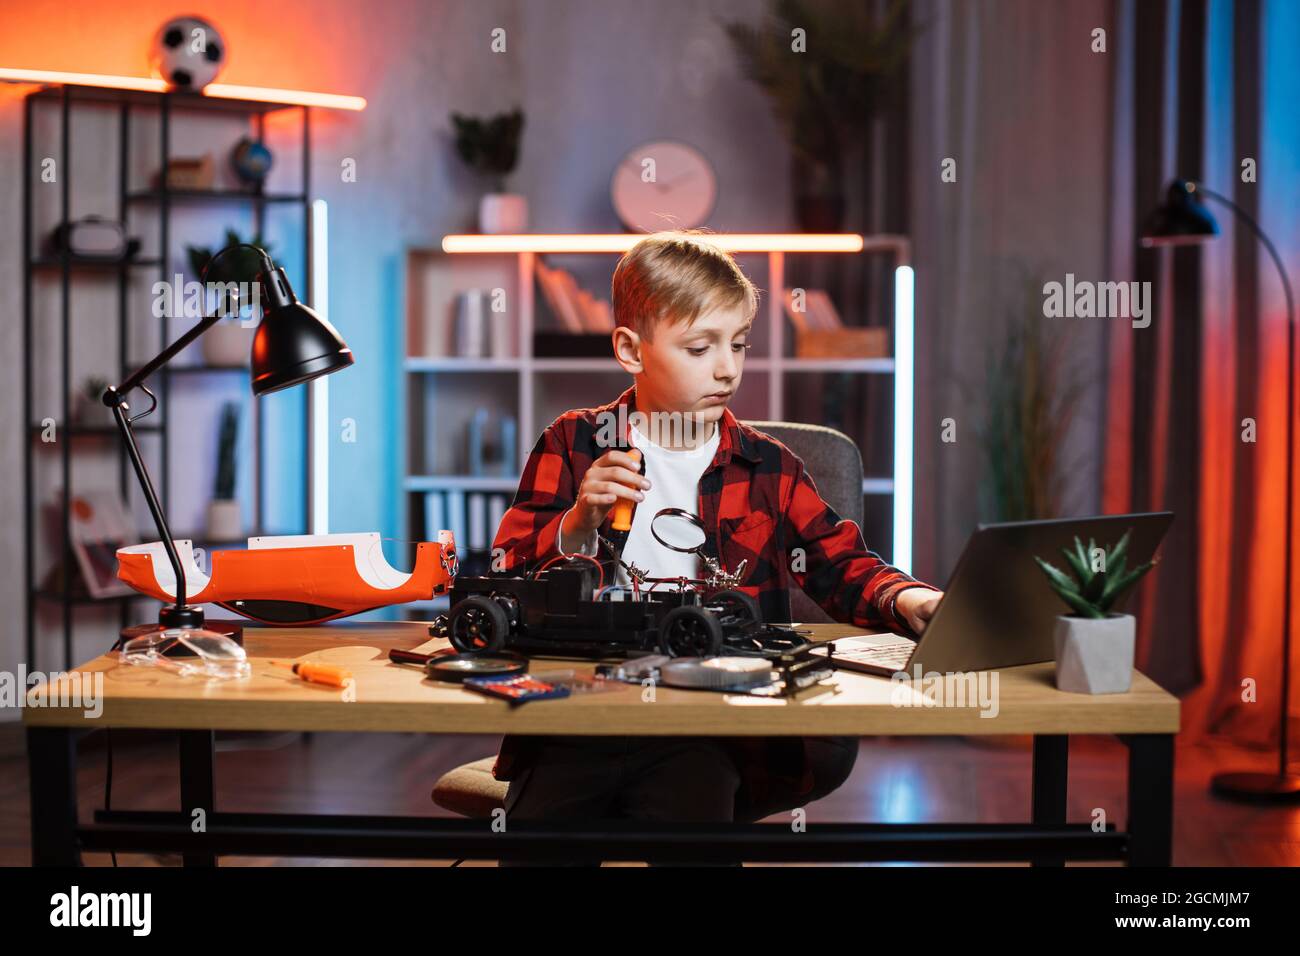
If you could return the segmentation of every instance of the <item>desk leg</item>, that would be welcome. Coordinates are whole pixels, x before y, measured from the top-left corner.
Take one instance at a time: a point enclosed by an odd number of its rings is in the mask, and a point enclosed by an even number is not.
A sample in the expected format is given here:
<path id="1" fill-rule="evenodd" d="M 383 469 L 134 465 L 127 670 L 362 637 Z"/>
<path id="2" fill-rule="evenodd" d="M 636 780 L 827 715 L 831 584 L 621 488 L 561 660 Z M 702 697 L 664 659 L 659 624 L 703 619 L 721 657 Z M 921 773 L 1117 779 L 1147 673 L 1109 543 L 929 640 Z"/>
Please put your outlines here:
<path id="1" fill-rule="evenodd" d="M 1063 825 L 1066 821 L 1068 778 L 1068 735 L 1033 735 L 1032 775 L 1032 798 L 1031 811 L 1033 824 Z M 1058 856 L 1035 856 L 1030 863 L 1034 866 L 1064 866 L 1064 859 Z"/>
<path id="2" fill-rule="evenodd" d="M 1128 806 L 1129 866 L 1170 866 L 1172 862 L 1172 835 L 1174 756 L 1174 734 L 1140 734 L 1121 736 L 1129 749 L 1128 774 Z"/>
<path id="3" fill-rule="evenodd" d="M 214 812 L 214 731 L 179 731 L 180 794 L 181 810 L 193 829 L 196 825 L 195 810 L 201 810 L 205 824 Z M 183 865 L 189 867 L 213 867 L 217 865 L 216 855 L 205 853 L 184 853 Z"/>
<path id="4" fill-rule="evenodd" d="M 33 866 L 80 866 L 82 862 L 77 838 L 76 731 L 65 727 L 29 727 L 26 733 L 29 767 L 30 819 Z"/>

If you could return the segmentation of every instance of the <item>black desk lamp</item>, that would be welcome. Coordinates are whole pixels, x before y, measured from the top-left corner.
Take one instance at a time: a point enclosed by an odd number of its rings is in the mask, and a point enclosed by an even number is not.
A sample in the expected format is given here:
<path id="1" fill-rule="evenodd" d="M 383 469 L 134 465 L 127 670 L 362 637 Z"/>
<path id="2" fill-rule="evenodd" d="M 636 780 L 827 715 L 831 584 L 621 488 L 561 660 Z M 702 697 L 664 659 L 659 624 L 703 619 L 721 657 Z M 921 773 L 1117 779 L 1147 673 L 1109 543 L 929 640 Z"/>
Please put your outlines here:
<path id="1" fill-rule="evenodd" d="M 251 386 L 255 397 L 293 386 L 353 365 L 353 354 L 331 325 L 297 299 L 285 274 L 262 248 L 243 243 L 226 247 L 210 259 L 199 280 L 206 289 L 207 273 L 220 258 L 239 248 L 253 250 L 262 260 L 257 278 L 260 288 L 262 317 L 255 334 L 252 349 Z M 158 620 L 160 629 L 182 628 L 195 629 L 205 626 L 201 607 L 187 605 L 185 574 L 164 515 L 132 431 L 132 424 L 156 410 L 157 398 L 143 382 L 226 314 L 232 299 L 226 287 L 223 308 L 206 317 L 120 385 L 106 389 L 102 401 L 112 409 L 132 463 L 176 578 L 175 602 L 162 606 Z M 152 399 L 150 408 L 129 418 L 126 396 L 137 387 Z M 156 628 L 135 626 L 123 630 L 123 640 Z"/>
<path id="2" fill-rule="evenodd" d="M 1152 213 L 1142 227 L 1141 244 L 1145 246 L 1194 244 L 1216 237 L 1220 233 L 1214 218 L 1201 202 L 1201 197 L 1214 200 L 1230 208 L 1266 248 L 1278 271 L 1285 297 L 1287 313 L 1287 396 L 1286 433 L 1287 439 L 1284 581 L 1282 620 L 1282 683 L 1278 767 L 1276 773 L 1256 772 L 1229 772 L 1217 774 L 1212 778 L 1211 788 L 1220 795 L 1253 800 L 1294 800 L 1300 797 L 1300 775 L 1288 773 L 1288 737 L 1290 677 L 1294 449 L 1296 316 L 1291 288 L 1281 259 L 1272 243 L 1250 216 L 1229 199 L 1192 181 L 1176 180 L 1168 188 L 1166 202 Z"/>

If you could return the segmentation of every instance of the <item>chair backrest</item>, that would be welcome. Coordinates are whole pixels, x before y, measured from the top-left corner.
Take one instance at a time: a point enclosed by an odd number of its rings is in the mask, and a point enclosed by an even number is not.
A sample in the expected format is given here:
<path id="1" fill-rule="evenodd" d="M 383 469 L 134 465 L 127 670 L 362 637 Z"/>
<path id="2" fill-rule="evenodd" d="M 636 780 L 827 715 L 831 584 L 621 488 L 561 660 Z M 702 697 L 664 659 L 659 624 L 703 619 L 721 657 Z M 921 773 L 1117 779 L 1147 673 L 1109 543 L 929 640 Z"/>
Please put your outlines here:
<path id="1" fill-rule="evenodd" d="M 804 463 L 807 472 L 813 479 L 822 498 L 842 517 L 853 521 L 861 527 L 863 519 L 863 466 L 860 452 L 855 442 L 843 432 L 825 426 L 777 421 L 745 421 L 748 425 L 777 439 L 789 447 Z M 791 620 L 815 624 L 834 620 L 798 587 L 792 587 L 790 596 Z"/>

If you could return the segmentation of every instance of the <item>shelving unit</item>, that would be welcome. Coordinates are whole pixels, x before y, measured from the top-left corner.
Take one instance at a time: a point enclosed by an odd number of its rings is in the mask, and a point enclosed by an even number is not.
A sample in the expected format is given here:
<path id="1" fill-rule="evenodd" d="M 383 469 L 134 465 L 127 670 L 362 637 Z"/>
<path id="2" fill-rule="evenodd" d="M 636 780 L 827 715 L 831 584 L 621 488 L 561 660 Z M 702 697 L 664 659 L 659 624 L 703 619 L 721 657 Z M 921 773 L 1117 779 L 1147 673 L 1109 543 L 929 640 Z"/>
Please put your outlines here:
<path id="1" fill-rule="evenodd" d="M 406 334 L 401 371 L 407 416 L 402 474 L 403 526 L 411 543 L 426 537 L 422 494 L 436 490 L 503 492 L 512 496 L 518 485 L 519 471 L 541 430 L 560 410 L 608 402 L 631 382 L 613 358 L 554 358 L 534 356 L 532 346 L 536 320 L 536 267 L 538 255 L 620 255 L 643 236 L 632 234 L 597 235 L 446 236 L 440 249 L 408 250 L 406 286 Z M 892 257 L 895 273 L 892 323 L 895 355 L 875 358 L 807 359 L 792 356 L 781 294 L 765 292 L 752 339 L 756 347 L 744 366 L 747 375 L 763 378 L 761 400 L 743 384 L 731 409 L 740 419 L 782 420 L 788 408 L 793 376 L 810 372 L 892 377 L 894 435 L 892 468 L 864 478 L 863 495 L 892 497 L 893 556 L 900 567 L 910 564 L 911 535 L 912 285 L 909 241 L 900 235 L 718 235 L 713 238 L 740 258 L 761 257 L 766 267 L 764 290 L 784 290 L 786 256 L 813 253 L 883 255 Z M 427 353 L 425 338 L 430 309 L 450 310 L 455 293 L 475 288 L 505 288 L 508 307 L 502 326 L 512 331 L 510 358 L 472 358 Z M 519 424 L 516 468 L 507 476 L 473 476 L 430 466 L 431 445 L 457 440 L 464 417 L 487 393 L 512 410 Z M 560 387 L 550 381 L 580 380 L 571 402 L 554 402 Z M 428 415 L 431 389 L 450 400 L 438 402 L 436 416 Z"/>
<path id="2" fill-rule="evenodd" d="M 263 234 L 268 206 L 296 206 L 301 209 L 304 264 L 310 270 L 310 106 L 288 102 L 130 89 L 75 83 L 51 83 L 25 96 L 23 162 L 24 356 L 24 419 L 38 436 L 33 407 L 34 277 L 58 272 L 61 330 L 59 436 L 73 438 L 85 436 L 118 440 L 115 426 L 81 426 L 71 423 L 71 337 L 75 330 L 69 293 L 75 276 L 117 277 L 115 382 L 125 379 L 139 362 L 131 353 L 128 303 L 130 282 L 142 270 L 156 269 L 163 283 L 172 282 L 170 254 L 173 207 L 245 205 L 252 210 L 254 234 Z M 115 216 L 130 232 L 131 210 L 147 206 L 157 215 L 157 252 L 131 260 L 104 262 L 38 251 L 33 193 L 36 188 L 34 113 L 39 107 L 57 110 L 60 129 L 58 155 L 58 220 L 39 224 L 40 236 L 70 219 L 72 125 L 73 110 L 116 111 L 118 176 Z M 240 117 L 250 120 L 259 139 L 264 135 L 266 114 L 289 109 L 301 113 L 301 190 L 284 194 L 260 191 L 171 189 L 163 173 L 172 157 L 171 123 L 181 111 Z M 62 515 L 62 588 L 44 589 L 36 583 L 36 538 L 35 463 L 39 442 L 32 440 L 25 449 L 26 662 L 37 669 L 37 608 L 42 602 L 61 607 L 65 667 L 73 667 L 72 637 L 74 605 L 118 605 L 121 627 L 130 622 L 132 600 L 151 600 L 134 594 L 98 599 L 71 590 L 75 558 L 72 548 L 67 503 L 72 497 L 72 441 L 57 442 L 65 504 Z M 137 433 L 157 435 L 159 460 L 151 465 L 165 509 L 172 501 L 171 434 L 171 378 L 199 373 L 248 374 L 247 366 L 166 366 L 152 383 L 159 398 L 154 418 L 134 427 Z M 143 114 L 158 122 L 158 188 L 142 188 L 132 183 L 131 135 L 133 122 Z M 261 406 L 253 399 L 248 447 L 252 449 L 254 520 L 250 535 L 264 534 Z M 124 448 L 118 443 L 118 493 L 129 506 L 135 485 Z M 153 351 L 175 338 L 167 316 L 159 318 L 160 342 Z M 204 534 L 185 535 L 210 548 L 237 542 L 203 540 Z"/>

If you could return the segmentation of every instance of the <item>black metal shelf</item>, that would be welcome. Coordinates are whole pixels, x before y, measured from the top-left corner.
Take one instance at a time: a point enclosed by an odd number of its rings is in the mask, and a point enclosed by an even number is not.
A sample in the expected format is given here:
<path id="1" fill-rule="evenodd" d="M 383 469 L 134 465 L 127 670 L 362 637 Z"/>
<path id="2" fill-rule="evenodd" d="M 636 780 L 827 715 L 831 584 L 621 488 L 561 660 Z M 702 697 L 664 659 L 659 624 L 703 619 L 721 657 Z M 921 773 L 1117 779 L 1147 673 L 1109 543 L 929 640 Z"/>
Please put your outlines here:
<path id="1" fill-rule="evenodd" d="M 129 193 L 126 197 L 127 201 L 133 203 L 155 203 L 164 201 L 193 203 L 212 202 L 218 203 L 225 202 L 303 203 L 307 201 L 306 195 L 295 193 L 262 193 L 239 190 L 213 190 L 169 189 L 165 191 L 151 190 Z"/>
<path id="2" fill-rule="evenodd" d="M 206 96 L 201 93 L 172 91 L 165 93 L 73 84 L 60 84 L 46 87 L 29 94 L 29 100 L 59 102 L 66 95 L 69 101 L 122 106 L 158 107 L 160 98 L 167 97 L 170 110 L 212 113 L 230 113 L 246 115 L 261 115 L 288 109 L 299 110 L 304 108 L 300 104 Z"/>
<path id="3" fill-rule="evenodd" d="M 61 434 L 71 437 L 78 437 L 117 438 L 121 435 L 115 425 L 78 425 L 74 424 L 60 429 Z M 162 425 L 156 424 L 131 426 L 136 433 L 159 433 L 164 430 Z M 30 430 L 33 437 L 40 435 L 45 426 L 31 425 Z"/>
<path id="4" fill-rule="evenodd" d="M 40 290 L 59 290 L 59 421 L 72 419 L 71 342 L 75 337 L 71 301 L 72 281 L 83 277 L 96 283 L 117 278 L 117 370 L 132 370 L 128 294 L 139 269 L 157 269 L 162 282 L 172 282 L 170 254 L 173 212 L 184 205 L 249 206 L 255 235 L 263 235 L 268 208 L 297 207 L 301 210 L 303 261 L 310 271 L 310 227 L 311 107 L 298 104 L 227 99 L 177 92 L 147 92 L 71 84 L 42 86 L 25 96 L 23 120 L 23 308 L 24 388 L 22 422 L 37 418 L 33 395 L 34 291 L 41 274 Z M 36 237 L 71 221 L 71 177 L 60 176 L 55 221 L 37 225 L 33 200 L 37 174 L 33 116 L 37 109 L 57 111 L 56 142 L 38 154 L 57 156 L 60 170 L 70 170 L 73 106 L 102 116 L 105 109 L 116 113 L 118 173 L 115 218 L 127 225 L 132 209 L 156 209 L 158 255 L 126 260 L 108 260 L 49 253 Z M 301 115 L 301 190 L 273 193 L 244 189 L 170 189 L 164 177 L 171 157 L 171 114 L 179 112 L 242 117 L 253 125 L 259 139 L 265 135 L 265 114 L 290 109 Z M 72 668 L 72 607 L 84 604 L 119 605 L 122 627 L 130 623 L 130 601 L 143 595 L 99 598 L 61 588 L 38 587 L 34 578 L 37 549 L 36 460 L 43 454 L 34 440 L 25 443 L 25 568 L 27 596 L 26 661 L 28 668 L 37 668 L 36 602 L 61 603 L 64 667 Z M 163 367 L 151 384 L 159 400 L 156 414 L 134 428 L 136 432 L 159 435 L 159 465 L 153 469 L 161 501 L 171 502 L 170 387 L 173 374 L 249 372 L 248 366 L 193 366 Z M 132 186 L 131 128 L 138 115 L 157 123 L 157 186 Z M 249 445 L 253 458 L 255 527 L 263 527 L 263 437 L 261 405 L 253 399 Z M 99 439 L 118 437 L 115 425 L 74 425 L 60 425 L 61 437 Z M 72 498 L 72 440 L 48 444 L 58 455 L 65 500 Z M 69 576 L 76 570 L 67 505 L 62 508 L 61 566 Z M 118 493 L 129 503 L 134 480 L 123 444 L 118 446 Z M 160 341 L 171 342 L 168 317 L 158 318 Z M 243 542 L 203 541 L 201 535 L 191 539 L 211 547 Z M 309 526 L 304 502 L 303 528 Z M 32 425 L 33 437 L 43 429 Z"/>
<path id="5" fill-rule="evenodd" d="M 199 364 L 197 365 L 179 365 L 171 366 L 168 370 L 170 374 L 187 374 L 210 373 L 239 372 L 246 374 L 250 373 L 250 365 L 215 365 Z"/>
<path id="6" fill-rule="evenodd" d="M 70 603 L 78 605 L 91 605 L 98 604 L 107 605 L 117 602 L 125 602 L 138 599 L 154 600 L 158 599 L 135 591 L 128 593 L 99 597 L 83 592 L 70 592 L 65 595 L 61 590 L 45 588 L 38 588 L 31 591 L 31 599 L 39 601 L 44 601 L 50 603 L 63 603 L 65 599 Z"/>
<path id="7" fill-rule="evenodd" d="M 123 260 L 109 260 L 70 256 L 66 260 L 70 269 L 77 271 L 116 273 L 123 269 L 142 267 L 159 267 L 163 260 L 156 258 L 139 258 Z M 44 256 L 29 261 L 30 268 L 37 271 L 60 271 L 64 264 L 64 258 L 53 256 Z"/>

